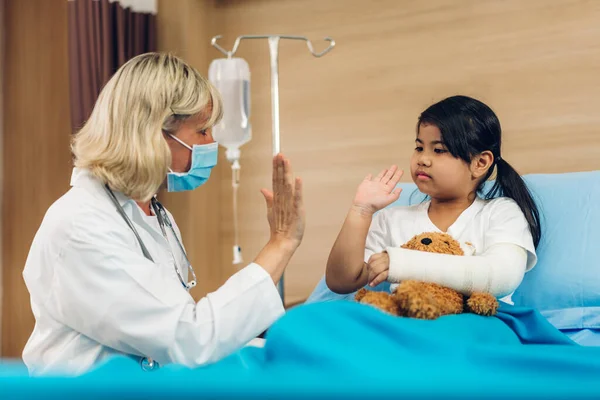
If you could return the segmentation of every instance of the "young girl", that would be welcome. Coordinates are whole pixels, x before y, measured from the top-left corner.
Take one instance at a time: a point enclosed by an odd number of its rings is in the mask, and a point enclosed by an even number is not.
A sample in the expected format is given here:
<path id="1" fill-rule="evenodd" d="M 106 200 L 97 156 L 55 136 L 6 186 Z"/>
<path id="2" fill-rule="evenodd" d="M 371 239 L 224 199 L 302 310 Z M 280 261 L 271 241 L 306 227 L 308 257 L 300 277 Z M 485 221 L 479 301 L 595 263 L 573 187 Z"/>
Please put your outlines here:
<path id="1" fill-rule="evenodd" d="M 405 280 L 417 280 L 440 284 L 464 293 L 485 292 L 501 297 L 511 294 L 520 284 L 525 273 L 536 264 L 535 249 L 540 241 L 541 231 L 538 210 L 522 178 L 501 156 L 501 128 L 498 118 L 490 108 L 478 100 L 464 96 L 453 96 L 428 107 L 418 118 L 416 146 L 410 162 L 411 177 L 420 191 L 429 197 L 428 201 L 408 207 L 385 207 L 398 199 L 401 190 L 395 188 L 403 173 L 395 165 L 381 172 L 377 177 L 367 176 L 358 187 L 352 206 L 329 256 L 326 272 L 326 283 L 330 290 L 340 294 L 351 293 L 366 285 L 375 286 L 385 281 L 395 283 Z M 430 231 L 446 232 L 463 244 L 467 243 L 475 250 L 474 257 L 465 257 L 430 253 L 404 249 L 399 247 L 417 234 Z M 482 193 L 483 185 L 496 170 L 496 179 L 493 187 L 486 193 Z"/>

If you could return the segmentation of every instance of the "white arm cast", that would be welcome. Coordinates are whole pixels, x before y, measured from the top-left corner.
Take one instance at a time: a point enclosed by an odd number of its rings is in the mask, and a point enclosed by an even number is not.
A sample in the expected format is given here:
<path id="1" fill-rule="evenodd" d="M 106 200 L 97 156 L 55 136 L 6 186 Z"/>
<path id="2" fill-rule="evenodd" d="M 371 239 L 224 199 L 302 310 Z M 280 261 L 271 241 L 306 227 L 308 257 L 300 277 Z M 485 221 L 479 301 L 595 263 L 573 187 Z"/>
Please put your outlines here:
<path id="1" fill-rule="evenodd" d="M 434 283 L 453 289 L 467 295 L 476 292 L 486 292 L 498 297 L 503 297 L 513 292 L 520 284 L 526 271 L 527 259 L 527 251 L 521 247 L 513 244 L 501 243 L 492 246 L 481 255 L 471 256 L 462 256 L 439 254 L 389 247 L 385 251 L 389 254 L 390 261 L 388 281 L 393 282 L 399 282 L 405 280 L 416 280 Z"/>

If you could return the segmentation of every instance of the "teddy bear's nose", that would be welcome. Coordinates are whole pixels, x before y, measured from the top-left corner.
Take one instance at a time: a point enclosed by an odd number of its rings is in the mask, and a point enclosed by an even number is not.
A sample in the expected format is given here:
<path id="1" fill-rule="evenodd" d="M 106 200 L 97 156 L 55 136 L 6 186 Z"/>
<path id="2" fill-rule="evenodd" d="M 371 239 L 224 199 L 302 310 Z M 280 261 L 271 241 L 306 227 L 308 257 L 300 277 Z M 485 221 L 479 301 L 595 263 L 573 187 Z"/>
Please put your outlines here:
<path id="1" fill-rule="evenodd" d="M 433 241 L 429 238 L 423 238 L 421 241 L 422 244 L 427 245 L 431 244 L 432 242 Z"/>

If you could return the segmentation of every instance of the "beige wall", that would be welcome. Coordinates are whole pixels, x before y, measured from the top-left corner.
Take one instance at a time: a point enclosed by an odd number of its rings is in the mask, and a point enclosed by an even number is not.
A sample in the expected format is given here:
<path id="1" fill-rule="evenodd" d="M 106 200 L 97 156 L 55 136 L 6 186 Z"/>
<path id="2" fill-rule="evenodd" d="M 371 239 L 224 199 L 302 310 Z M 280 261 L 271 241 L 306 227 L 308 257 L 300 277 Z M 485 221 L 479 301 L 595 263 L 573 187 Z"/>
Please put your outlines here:
<path id="1" fill-rule="evenodd" d="M 174 49 L 171 42 L 163 41 L 163 50 L 176 50 L 193 59 L 205 75 L 210 59 L 221 55 L 207 46 L 212 34 L 223 34 L 223 46 L 230 48 L 236 36 L 243 34 L 280 33 L 305 35 L 313 39 L 318 51 L 326 45 L 319 40 L 328 34 L 338 42 L 334 51 L 319 60 L 312 57 L 301 42 L 281 42 L 280 79 L 282 150 L 290 157 L 297 172 L 305 180 L 307 220 L 306 239 L 288 269 L 285 281 L 289 302 L 307 297 L 324 270 L 327 255 L 340 227 L 358 182 L 367 174 L 395 162 L 406 169 L 413 146 L 415 122 L 419 112 L 436 100 L 458 93 L 474 96 L 490 104 L 498 114 L 504 129 L 503 156 L 522 173 L 563 172 L 600 169 L 600 40 L 600 2 L 547 0 L 429 1 L 391 0 L 370 1 L 348 0 L 315 0 L 159 1 L 159 19 L 165 18 L 164 11 L 182 13 L 183 22 L 163 23 L 158 36 L 179 35 L 182 39 Z M 242 181 L 240 191 L 241 244 L 248 262 L 268 238 L 263 201 L 258 189 L 269 184 L 271 145 L 269 59 L 267 41 L 242 42 L 238 55 L 248 60 L 252 73 L 252 108 L 253 140 L 242 148 Z M 177 211 L 180 223 L 189 218 L 187 229 L 193 231 L 200 225 L 210 239 L 205 245 L 197 230 L 193 241 L 184 229 L 187 247 L 195 246 L 196 270 L 205 270 L 204 276 L 212 279 L 205 287 L 215 288 L 231 270 L 231 195 L 229 166 L 222 157 L 217 173 L 220 189 L 214 180 Z M 208 219 L 200 218 L 205 209 L 218 204 Z M 209 256 L 210 264 L 199 262 Z M 218 243 L 220 254 L 213 253 Z"/>
<path id="2" fill-rule="evenodd" d="M 48 207 L 68 189 L 71 166 L 69 145 L 70 133 L 68 82 L 67 3 L 63 0 L 6 0 L 3 21 L 5 33 L 4 98 L 3 107 L 2 198 L 2 267 L 3 300 L 2 305 L 2 341 L 1 356 L 6 357 L 19 357 L 34 324 L 27 291 L 22 278 L 22 272 L 31 242 Z"/>

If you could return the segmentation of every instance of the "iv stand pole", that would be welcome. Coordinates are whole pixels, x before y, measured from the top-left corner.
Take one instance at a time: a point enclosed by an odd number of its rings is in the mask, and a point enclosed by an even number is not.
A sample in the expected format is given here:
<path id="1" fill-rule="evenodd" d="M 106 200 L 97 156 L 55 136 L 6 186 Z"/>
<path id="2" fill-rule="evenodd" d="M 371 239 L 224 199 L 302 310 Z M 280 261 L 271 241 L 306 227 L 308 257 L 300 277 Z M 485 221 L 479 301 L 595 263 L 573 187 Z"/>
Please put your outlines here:
<path id="1" fill-rule="evenodd" d="M 268 39 L 270 54 L 271 99 L 272 115 L 272 152 L 274 156 L 280 153 L 280 134 L 279 111 L 279 74 L 278 69 L 279 59 L 279 45 L 280 39 L 300 40 L 306 42 L 309 50 L 314 57 L 321 57 L 333 49 L 335 42 L 332 38 L 327 37 L 323 39 L 329 42 L 329 46 L 323 51 L 319 53 L 314 52 L 312 44 L 308 38 L 301 36 L 279 35 L 245 35 L 237 37 L 232 50 L 228 51 L 217 44 L 217 40 L 221 38 L 221 34 L 212 38 L 211 45 L 230 58 L 237 52 L 241 40 L 248 39 Z M 281 278 L 277 284 L 277 289 L 285 306 L 284 279 L 283 273 Z"/>

